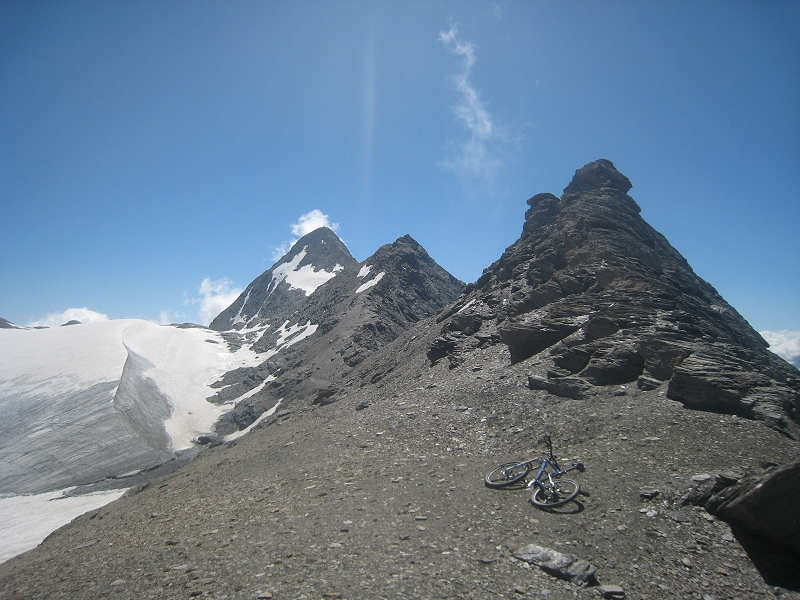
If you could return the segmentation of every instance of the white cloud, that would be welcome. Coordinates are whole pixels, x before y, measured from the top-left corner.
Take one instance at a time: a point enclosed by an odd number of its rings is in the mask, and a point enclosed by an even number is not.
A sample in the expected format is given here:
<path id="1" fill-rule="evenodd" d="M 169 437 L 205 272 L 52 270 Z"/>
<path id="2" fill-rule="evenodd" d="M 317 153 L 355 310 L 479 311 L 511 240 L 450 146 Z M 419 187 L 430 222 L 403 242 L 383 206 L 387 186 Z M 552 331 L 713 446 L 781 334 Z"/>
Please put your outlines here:
<path id="1" fill-rule="evenodd" d="M 27 327 L 56 327 L 68 322 L 75 320 L 86 323 L 108 320 L 108 316 L 98 312 L 90 310 L 86 307 L 80 308 L 70 308 L 60 313 L 56 312 L 50 313 L 41 319 L 28 323 Z"/>
<path id="2" fill-rule="evenodd" d="M 292 234 L 301 237 L 321 227 L 327 227 L 336 232 L 339 230 L 339 223 L 331 223 L 328 216 L 318 209 L 315 209 L 305 214 L 300 216 L 297 222 L 291 225 Z"/>
<path id="3" fill-rule="evenodd" d="M 442 42 L 449 52 L 463 59 L 461 72 L 451 78 L 459 95 L 459 100 L 452 108 L 457 119 L 465 129 L 468 139 L 453 141 L 449 144 L 449 155 L 443 163 L 446 168 L 471 175 L 490 177 L 494 175 L 500 164 L 500 159 L 492 157 L 491 145 L 500 140 L 502 136 L 476 90 L 469 80 L 473 66 L 476 62 L 475 49 L 471 43 L 461 41 L 457 36 L 458 32 L 456 23 L 446 32 L 440 32 L 438 41 Z"/>
<path id="4" fill-rule="evenodd" d="M 272 260 L 276 262 L 282 258 L 294 245 L 301 237 L 321 227 L 326 227 L 337 233 L 339 229 L 339 224 L 330 222 L 329 216 L 318 209 L 314 209 L 309 212 L 299 217 L 297 222 L 290 225 L 292 234 L 298 237 L 273 248 Z"/>
<path id="5" fill-rule="evenodd" d="M 761 336 L 770 344 L 770 349 L 776 354 L 782 358 L 800 368 L 800 331 L 795 331 L 783 330 L 778 332 L 766 331 L 760 332 Z"/>
<path id="6" fill-rule="evenodd" d="M 202 298 L 192 300 L 192 303 L 200 302 L 200 307 L 198 313 L 201 324 L 207 326 L 220 313 L 231 305 L 242 292 L 242 288 L 232 288 L 232 282 L 224 278 L 219 280 L 211 281 L 210 278 L 204 278 L 199 289 Z"/>

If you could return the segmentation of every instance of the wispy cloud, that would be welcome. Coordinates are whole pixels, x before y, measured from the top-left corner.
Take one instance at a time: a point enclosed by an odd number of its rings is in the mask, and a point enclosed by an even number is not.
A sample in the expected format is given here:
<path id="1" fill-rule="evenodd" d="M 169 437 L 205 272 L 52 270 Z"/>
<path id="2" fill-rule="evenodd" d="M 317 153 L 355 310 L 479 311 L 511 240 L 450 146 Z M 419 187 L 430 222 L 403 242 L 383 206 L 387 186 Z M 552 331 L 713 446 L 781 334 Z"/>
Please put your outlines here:
<path id="1" fill-rule="evenodd" d="M 327 227 L 335 232 L 339 231 L 339 224 L 331 222 L 328 215 L 318 209 L 314 209 L 307 213 L 300 216 L 297 222 L 290 224 L 292 234 L 297 237 L 292 240 L 284 242 L 277 247 L 273 247 L 272 260 L 277 262 L 292 248 L 299 238 L 321 227 Z"/>
<path id="2" fill-rule="evenodd" d="M 450 141 L 448 155 L 443 163 L 445 167 L 463 174 L 490 177 L 495 174 L 500 164 L 499 158 L 493 156 L 492 147 L 502 136 L 479 94 L 470 81 L 472 70 L 477 60 L 473 44 L 459 39 L 457 24 L 453 24 L 448 31 L 441 31 L 438 39 L 451 54 L 461 58 L 461 71 L 451 78 L 458 96 L 458 101 L 452 108 L 457 120 L 463 127 L 466 138 Z"/>
<path id="3" fill-rule="evenodd" d="M 200 298 L 193 298 L 187 301 L 193 304 L 200 304 L 198 311 L 200 323 L 207 326 L 220 313 L 231 305 L 241 293 L 243 289 L 236 287 L 232 287 L 233 283 L 225 278 L 213 281 L 209 278 L 205 278 L 202 282 L 199 289 Z M 162 317 L 170 318 L 168 314 L 162 313 Z"/>
<path id="4" fill-rule="evenodd" d="M 104 314 L 91 310 L 86 307 L 80 308 L 69 308 L 62 312 L 57 312 L 51 313 L 40 319 L 27 324 L 28 327 L 56 327 L 64 324 L 70 321 L 79 321 L 82 323 L 87 323 L 108 320 L 108 316 Z"/>
<path id="5" fill-rule="evenodd" d="M 776 354 L 785 360 L 800 368 L 800 331 L 795 331 L 783 330 L 778 332 L 766 331 L 760 332 L 761 336 L 770 344 L 770 349 Z"/>

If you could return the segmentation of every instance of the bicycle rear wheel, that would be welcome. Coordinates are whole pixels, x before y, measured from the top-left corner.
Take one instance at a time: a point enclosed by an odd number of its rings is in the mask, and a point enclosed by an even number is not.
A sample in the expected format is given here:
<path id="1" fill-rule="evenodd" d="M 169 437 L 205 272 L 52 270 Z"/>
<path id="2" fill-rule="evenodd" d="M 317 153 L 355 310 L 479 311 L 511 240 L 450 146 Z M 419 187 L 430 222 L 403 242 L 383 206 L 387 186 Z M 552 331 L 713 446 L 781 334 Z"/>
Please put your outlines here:
<path id="1" fill-rule="evenodd" d="M 560 478 L 555 480 L 553 485 L 546 484 L 542 486 L 537 485 L 531 497 L 532 504 L 542 508 L 552 508 L 561 506 L 571 501 L 577 496 L 580 491 L 580 487 L 577 481 L 566 478 Z"/>
<path id="2" fill-rule="evenodd" d="M 526 462 L 512 462 L 500 465 L 488 474 L 485 478 L 485 486 L 492 488 L 501 488 L 519 482 L 527 475 L 530 470 L 530 465 Z"/>

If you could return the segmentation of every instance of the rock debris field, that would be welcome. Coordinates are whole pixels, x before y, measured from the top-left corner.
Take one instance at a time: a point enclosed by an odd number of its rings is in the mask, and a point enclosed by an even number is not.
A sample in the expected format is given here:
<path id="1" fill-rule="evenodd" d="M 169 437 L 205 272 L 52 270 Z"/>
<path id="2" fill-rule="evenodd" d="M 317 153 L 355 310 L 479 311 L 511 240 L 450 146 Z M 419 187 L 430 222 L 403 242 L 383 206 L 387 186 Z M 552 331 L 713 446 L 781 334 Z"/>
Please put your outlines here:
<path id="1" fill-rule="evenodd" d="M 754 564 L 752 544 L 701 508 L 681 505 L 682 497 L 724 471 L 755 472 L 768 463 L 785 463 L 798 457 L 800 445 L 763 424 L 733 416 L 688 410 L 665 397 L 665 386 L 642 393 L 635 385 L 598 387 L 592 397 L 571 401 L 525 387 L 534 364 L 509 364 L 507 350 L 495 345 L 474 352 L 454 370 L 442 363 L 430 367 L 406 336 L 403 351 L 417 355 L 377 386 L 353 387 L 336 402 L 323 406 L 295 403 L 232 444 L 217 445 L 175 472 L 133 489 L 120 500 L 81 517 L 50 536 L 40 547 L 0 565 L 0 596 L 5 600 L 20 598 L 539 598 L 733 598 L 800 597 L 788 588 L 769 584 L 768 566 Z M 584 490 L 575 502 L 549 512 L 534 508 L 524 488 L 497 490 L 484 487 L 483 476 L 497 464 L 544 452 L 535 442 L 549 432 L 561 462 L 581 458 L 587 471 L 575 475 Z M 596 570 L 596 585 L 583 586 L 558 578 L 513 556 L 529 543 L 587 560 Z M 424 337 L 426 322 L 416 327 Z"/>

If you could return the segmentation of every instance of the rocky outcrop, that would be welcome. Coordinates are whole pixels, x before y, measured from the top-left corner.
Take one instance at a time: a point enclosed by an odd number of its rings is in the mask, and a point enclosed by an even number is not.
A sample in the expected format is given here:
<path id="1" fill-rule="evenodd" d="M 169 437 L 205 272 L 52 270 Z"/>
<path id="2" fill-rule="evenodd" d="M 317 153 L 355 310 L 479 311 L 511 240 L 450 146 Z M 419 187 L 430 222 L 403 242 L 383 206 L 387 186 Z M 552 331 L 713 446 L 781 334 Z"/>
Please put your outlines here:
<path id="1" fill-rule="evenodd" d="M 800 494 L 800 460 L 777 467 L 773 467 L 763 474 L 751 474 L 744 476 L 738 473 L 723 473 L 717 476 L 711 485 L 688 501 L 703 506 L 710 512 L 769 542 L 800 556 L 800 513 L 797 509 L 797 499 Z"/>
<path id="2" fill-rule="evenodd" d="M 427 351 L 432 364 L 446 358 L 454 368 L 468 351 L 500 341 L 508 346 L 512 364 L 535 358 L 541 372 L 532 374 L 528 387 L 570 397 L 581 397 L 594 387 L 635 382 L 649 390 L 668 380 L 667 396 L 693 409 L 730 413 L 761 420 L 792 437 L 800 437 L 800 371 L 767 350 L 767 342 L 706 282 L 696 275 L 676 249 L 641 218 L 639 206 L 628 193 L 632 183 L 607 160 L 600 159 L 578 170 L 560 198 L 546 192 L 530 198 L 521 237 L 438 318 L 442 332 Z"/>

